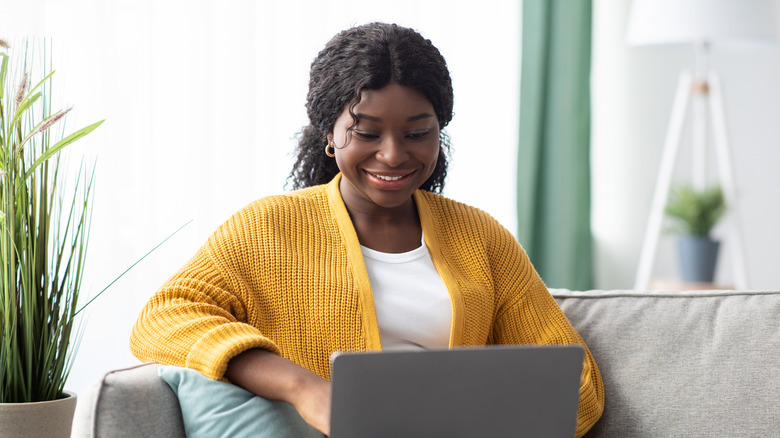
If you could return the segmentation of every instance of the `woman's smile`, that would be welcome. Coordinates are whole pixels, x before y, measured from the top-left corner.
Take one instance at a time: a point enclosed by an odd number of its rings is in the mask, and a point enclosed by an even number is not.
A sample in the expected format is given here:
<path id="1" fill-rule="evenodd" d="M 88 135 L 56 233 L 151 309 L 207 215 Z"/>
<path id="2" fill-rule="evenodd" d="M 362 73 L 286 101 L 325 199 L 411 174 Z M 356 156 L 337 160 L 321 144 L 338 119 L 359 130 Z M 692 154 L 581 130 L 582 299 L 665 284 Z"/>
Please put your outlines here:
<path id="1" fill-rule="evenodd" d="M 384 173 L 378 173 L 367 171 L 363 172 L 368 175 L 370 182 L 380 189 L 385 190 L 399 190 L 414 182 L 413 175 L 414 177 L 414 171 L 406 172 L 402 174 Z"/>

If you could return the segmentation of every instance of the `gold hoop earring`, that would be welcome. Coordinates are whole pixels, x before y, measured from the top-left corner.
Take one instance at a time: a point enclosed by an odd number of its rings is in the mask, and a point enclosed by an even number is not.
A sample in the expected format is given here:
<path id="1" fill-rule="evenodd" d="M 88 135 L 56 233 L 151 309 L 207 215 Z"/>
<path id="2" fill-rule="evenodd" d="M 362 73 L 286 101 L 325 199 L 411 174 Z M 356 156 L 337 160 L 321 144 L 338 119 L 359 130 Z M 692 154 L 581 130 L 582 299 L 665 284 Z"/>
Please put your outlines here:
<path id="1" fill-rule="evenodd" d="M 325 147 L 325 154 L 329 157 L 335 157 L 335 146 L 332 141 L 329 140 Z"/>

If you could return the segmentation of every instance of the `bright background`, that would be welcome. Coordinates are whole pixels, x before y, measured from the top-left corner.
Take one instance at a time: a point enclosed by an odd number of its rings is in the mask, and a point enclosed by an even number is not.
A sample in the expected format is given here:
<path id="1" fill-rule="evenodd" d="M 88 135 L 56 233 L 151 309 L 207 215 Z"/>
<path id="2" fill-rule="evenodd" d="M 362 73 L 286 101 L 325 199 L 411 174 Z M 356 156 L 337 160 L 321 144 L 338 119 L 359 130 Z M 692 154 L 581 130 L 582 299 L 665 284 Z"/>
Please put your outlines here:
<path id="1" fill-rule="evenodd" d="M 304 107 L 309 64 L 328 39 L 342 28 L 378 19 L 417 28 L 440 49 L 450 65 L 455 89 L 455 117 L 448 130 L 455 150 L 445 195 L 487 210 L 509 229 L 515 231 L 515 187 L 520 41 L 520 0 L 398 0 L 391 2 L 335 0 L 227 0 L 0 0 L 0 35 L 14 43 L 22 35 L 53 36 L 58 98 L 75 107 L 68 122 L 72 130 L 105 117 L 105 124 L 71 150 L 98 159 L 97 190 L 84 296 L 96 293 L 170 233 L 188 221 L 194 221 L 124 277 L 90 307 L 88 324 L 68 387 L 76 392 L 107 370 L 137 363 L 126 346 L 133 321 L 152 293 L 189 258 L 215 228 L 237 209 L 257 198 L 282 191 L 291 166 L 295 135 L 306 122 Z M 629 0 L 594 0 L 592 99 L 592 220 L 597 289 L 632 288 L 678 74 L 694 65 L 692 48 L 636 49 L 624 45 Z M 779 290 L 780 156 L 780 50 L 776 47 L 740 52 L 715 50 L 710 65 L 721 74 L 728 113 L 739 202 L 737 211 L 744 227 L 750 288 Z M 678 274 L 671 238 L 663 237 L 653 277 L 673 278 Z M 726 240 L 718 280 L 730 282 L 730 250 Z M 685 178 L 684 165 L 677 174 Z"/>
<path id="2" fill-rule="evenodd" d="M 96 293 L 168 235 L 192 219 L 192 223 L 127 274 L 90 306 L 88 323 L 68 387 L 77 392 L 103 372 L 138 362 L 129 354 L 128 341 L 133 322 L 152 293 L 194 254 L 214 229 L 238 209 L 261 196 L 282 192 L 292 164 L 294 137 L 306 123 L 305 104 L 310 63 L 327 41 L 341 29 L 371 21 L 394 22 L 417 29 L 439 48 L 450 66 L 455 92 L 455 117 L 448 128 L 454 152 L 445 194 L 488 211 L 509 229 L 515 230 L 515 183 L 519 74 L 519 3 L 512 1 L 397 0 L 392 2 L 349 1 L 163 0 L 0 0 L 0 35 L 13 44 L 25 35 L 53 37 L 57 97 L 74 107 L 67 124 L 73 129 L 104 118 L 108 120 L 89 136 L 75 144 L 71 152 L 97 158 L 97 188 L 84 294 Z"/>
<path id="3" fill-rule="evenodd" d="M 626 46 L 625 35 L 630 2 L 626 0 L 594 0 L 592 80 L 592 228 L 595 242 L 596 286 L 603 289 L 629 288 L 633 285 L 678 78 L 681 70 L 694 68 L 693 46 L 676 46 L 635 48 Z M 747 264 L 748 289 L 780 290 L 780 231 L 780 118 L 780 45 L 739 49 L 713 46 L 709 67 L 720 75 L 724 96 L 738 201 L 732 210 L 741 224 Z M 716 281 L 726 286 L 733 285 L 733 248 L 729 237 L 733 217 L 727 217 L 713 233 L 723 240 Z M 673 235 L 661 239 L 653 277 L 662 280 L 675 279 L 678 275 Z M 690 134 L 691 116 L 689 112 L 677 175 L 678 182 L 690 177 Z M 780 23 L 780 2 L 774 0 L 775 22 Z M 776 25 L 777 34 L 780 38 L 780 25 Z"/>

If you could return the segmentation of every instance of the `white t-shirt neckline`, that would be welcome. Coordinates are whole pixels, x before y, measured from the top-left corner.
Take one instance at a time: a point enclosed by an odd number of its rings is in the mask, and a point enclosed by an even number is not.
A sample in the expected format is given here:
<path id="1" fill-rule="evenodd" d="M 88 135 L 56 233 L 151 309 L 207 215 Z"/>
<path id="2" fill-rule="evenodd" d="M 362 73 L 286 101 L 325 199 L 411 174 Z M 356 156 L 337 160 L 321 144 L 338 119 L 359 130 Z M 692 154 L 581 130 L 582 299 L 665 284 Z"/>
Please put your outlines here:
<path id="1" fill-rule="evenodd" d="M 364 257 L 377 261 L 388 263 L 398 264 L 410 262 L 430 255 L 423 241 L 420 247 L 403 253 L 391 253 L 381 252 L 361 245 L 361 249 Z"/>
<path id="2" fill-rule="evenodd" d="M 435 267 L 423 238 L 420 247 L 404 253 L 385 253 L 361 246 L 374 300 L 374 305 L 383 349 L 432 348 L 448 348 L 451 334 L 452 316 L 452 305 L 450 296 L 445 284 Z"/>

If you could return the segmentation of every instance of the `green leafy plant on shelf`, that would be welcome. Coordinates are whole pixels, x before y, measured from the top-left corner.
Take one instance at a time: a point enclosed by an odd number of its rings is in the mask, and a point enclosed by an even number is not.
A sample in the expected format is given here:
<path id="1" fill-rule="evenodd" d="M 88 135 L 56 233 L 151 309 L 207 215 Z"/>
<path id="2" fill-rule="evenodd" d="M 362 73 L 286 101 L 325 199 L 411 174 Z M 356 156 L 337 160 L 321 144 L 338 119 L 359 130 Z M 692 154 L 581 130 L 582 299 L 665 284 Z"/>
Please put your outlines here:
<path id="1" fill-rule="evenodd" d="M 666 215 L 673 219 L 676 226 L 670 230 L 682 234 L 703 237 L 709 237 L 712 230 L 723 216 L 727 209 L 722 189 L 718 184 L 714 186 L 700 190 L 696 189 L 689 185 L 678 185 L 672 191 L 665 210 Z"/>
<path id="2" fill-rule="evenodd" d="M 79 293 L 82 283 L 89 233 L 94 167 L 82 165 L 75 174 L 66 176 L 61 153 L 64 148 L 96 129 L 102 121 L 64 135 L 63 120 L 70 109 L 54 111 L 52 107 L 52 77 L 54 72 L 44 50 L 42 80 L 30 82 L 34 56 L 26 45 L 17 57 L 11 58 L 8 44 L 0 39 L 0 324 L 0 403 L 13 403 L 54 400 L 62 396 L 79 332 L 77 325 Z"/>

